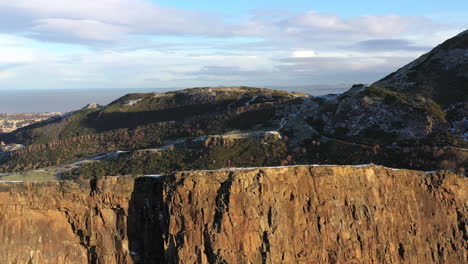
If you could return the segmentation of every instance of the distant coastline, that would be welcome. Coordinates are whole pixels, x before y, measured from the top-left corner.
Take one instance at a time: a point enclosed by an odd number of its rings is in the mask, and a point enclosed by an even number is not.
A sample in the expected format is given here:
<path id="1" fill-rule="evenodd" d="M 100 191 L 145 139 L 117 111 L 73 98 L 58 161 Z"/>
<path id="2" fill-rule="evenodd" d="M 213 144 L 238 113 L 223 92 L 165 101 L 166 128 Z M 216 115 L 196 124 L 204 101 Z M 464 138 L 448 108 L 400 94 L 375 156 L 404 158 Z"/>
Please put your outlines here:
<path id="1" fill-rule="evenodd" d="M 106 105 L 124 95 L 130 93 L 139 93 L 164 92 L 184 89 L 182 88 L 129 88 L 125 89 L 121 88 L 103 88 L 99 89 L 69 89 L 47 90 L 0 90 L 0 113 L 35 113 L 58 112 L 67 112 L 79 109 L 89 104 L 94 103 L 102 105 Z M 312 95 L 322 95 L 332 93 L 342 93 L 351 86 L 345 85 L 331 86 L 325 85 L 314 85 L 312 86 L 280 87 L 263 87 L 265 88 L 308 93 Z"/>
<path id="2" fill-rule="evenodd" d="M 141 89 L 137 88 L 127 89 L 106 89 L 66 89 L 60 90 L 0 90 L 0 113 L 34 113 L 57 112 L 67 112 L 79 109 L 91 103 L 95 103 L 105 105 L 128 93 L 139 93 L 159 91 L 162 92 L 178 89 Z"/>

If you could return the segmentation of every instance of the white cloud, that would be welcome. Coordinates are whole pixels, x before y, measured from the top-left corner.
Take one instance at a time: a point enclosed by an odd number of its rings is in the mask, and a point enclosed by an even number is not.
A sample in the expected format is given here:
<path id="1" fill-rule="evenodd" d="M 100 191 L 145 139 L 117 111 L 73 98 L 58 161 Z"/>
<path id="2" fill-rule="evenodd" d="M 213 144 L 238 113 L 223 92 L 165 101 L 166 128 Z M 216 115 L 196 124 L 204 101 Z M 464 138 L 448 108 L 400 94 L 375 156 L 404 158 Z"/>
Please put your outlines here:
<path id="1" fill-rule="evenodd" d="M 295 52 L 294 50 L 291 56 L 291 57 L 296 58 L 313 57 L 317 57 L 317 55 L 315 51 L 311 50 L 296 50 Z"/>
<path id="2" fill-rule="evenodd" d="M 119 40 L 130 34 L 169 35 L 188 35 L 222 37 L 233 37 L 240 36 L 259 37 L 267 39 L 294 37 L 305 39 L 318 38 L 324 41 L 337 38 L 346 39 L 353 39 L 367 37 L 386 37 L 406 32 L 416 25 L 430 24 L 430 20 L 419 17 L 406 17 L 392 14 L 377 16 L 361 16 L 349 18 L 343 18 L 333 14 L 320 13 L 316 11 L 310 11 L 303 13 L 276 12 L 273 17 L 265 15 L 256 15 L 250 18 L 246 17 L 235 23 L 226 21 L 221 14 L 170 8 L 158 6 L 152 2 L 143 0 L 83 0 L 79 1 L 69 0 L 0 0 L 0 21 L 4 24 L 11 24 L 3 30 L 17 29 L 17 33 L 26 32 L 32 32 L 34 37 L 56 41 L 70 42 L 70 36 L 84 40 L 98 41 Z M 12 21 L 11 16 L 20 17 L 21 21 Z"/>
<path id="3" fill-rule="evenodd" d="M 324 14 L 314 11 L 310 11 L 306 13 L 293 18 L 287 21 L 287 26 L 299 26 L 301 27 L 312 28 L 330 30 L 349 30 L 350 26 L 345 23 L 342 19 L 335 15 Z"/>
<path id="4" fill-rule="evenodd" d="M 0 81 L 2 80 L 6 80 L 14 78 L 16 76 L 15 72 L 10 70 L 5 70 L 7 71 L 0 71 Z"/>
<path id="5" fill-rule="evenodd" d="M 103 41 L 119 39 L 125 36 L 128 31 L 127 27 L 118 26 L 110 24 L 106 24 L 98 21 L 90 20 L 84 20 L 62 19 L 53 18 L 49 19 L 43 19 L 37 20 L 38 25 L 32 28 L 33 30 L 41 32 L 45 34 L 49 33 L 62 34 L 65 36 L 71 34 L 77 38 L 93 40 Z"/>
<path id="6" fill-rule="evenodd" d="M 60 34 L 64 34 L 63 41 L 67 40 L 70 35 L 85 40 L 119 40 L 126 34 L 186 35 L 200 35 L 223 36 L 229 33 L 231 26 L 216 15 L 195 11 L 167 8 L 158 6 L 149 1 L 139 0 L 83 0 L 79 1 L 69 0 L 23 0 L 13 1 L 5 0 L 0 2 L 0 16 L 7 12 L 23 18 L 21 24 L 23 32 L 31 32 L 39 38 L 46 39 L 51 33 L 57 33 L 51 39 L 55 41 L 61 41 Z"/>
<path id="7" fill-rule="evenodd" d="M 163 7 L 147 0 L 0 0 L 0 89 L 11 86 L 30 88 L 40 84 L 49 88 L 86 87 L 144 87 L 216 85 L 223 80 L 236 81 L 240 84 L 253 85 L 281 82 L 288 84 L 323 82 L 336 82 L 341 77 L 358 82 L 374 81 L 408 62 L 448 37 L 446 32 L 455 32 L 461 29 L 456 26 L 439 25 L 424 17 L 412 17 L 393 14 L 374 16 L 370 15 L 345 18 L 338 15 L 310 11 L 304 12 L 262 11 L 228 21 L 220 14 Z M 68 43 L 67 51 L 52 48 L 51 42 Z"/>
<path id="8" fill-rule="evenodd" d="M 40 55 L 40 51 L 29 48 L 26 44 L 27 40 L 20 38 L 13 37 L 2 35 L 0 35 L 0 65 L 5 64 L 21 64 L 34 62 L 39 60 Z"/>
<path id="9" fill-rule="evenodd" d="M 389 36 L 402 33 L 410 29 L 414 25 L 422 24 L 426 23 L 430 23 L 427 19 L 420 17 L 403 17 L 398 15 L 390 14 L 391 15 L 373 16 L 365 16 L 349 19 L 348 23 L 355 31 L 358 30 L 371 34 L 379 36 Z"/>

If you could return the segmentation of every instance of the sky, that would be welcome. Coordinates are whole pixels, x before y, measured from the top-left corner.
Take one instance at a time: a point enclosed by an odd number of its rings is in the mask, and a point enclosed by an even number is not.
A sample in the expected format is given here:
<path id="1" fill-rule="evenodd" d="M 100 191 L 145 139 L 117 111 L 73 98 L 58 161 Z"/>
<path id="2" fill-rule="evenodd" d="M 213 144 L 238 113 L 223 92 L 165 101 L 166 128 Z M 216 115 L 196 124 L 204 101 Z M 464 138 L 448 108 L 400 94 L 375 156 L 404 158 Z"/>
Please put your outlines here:
<path id="1" fill-rule="evenodd" d="M 425 53 L 438 44 L 468 28 L 468 0 L 439 1 L 376 1 L 250 0 L 224 1 L 162 0 L 0 0 L 0 90 L 123 88 L 155 88 L 244 85 L 258 87 L 324 85 L 324 87 L 357 83 L 372 83 Z"/>

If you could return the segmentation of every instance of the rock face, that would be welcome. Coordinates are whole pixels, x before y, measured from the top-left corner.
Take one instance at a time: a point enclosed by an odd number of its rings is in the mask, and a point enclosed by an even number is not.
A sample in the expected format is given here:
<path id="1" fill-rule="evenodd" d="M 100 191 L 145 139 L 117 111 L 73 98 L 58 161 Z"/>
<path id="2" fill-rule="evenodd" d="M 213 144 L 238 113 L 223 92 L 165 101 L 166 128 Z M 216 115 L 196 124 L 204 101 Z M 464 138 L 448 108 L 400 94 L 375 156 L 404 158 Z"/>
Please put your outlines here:
<path id="1" fill-rule="evenodd" d="M 394 170 L 376 166 L 298 166 L 292 167 L 183 172 L 163 177 L 110 177 L 95 181 L 78 181 L 35 183 L 0 183 L 0 251 L 0 263 L 277 263 L 463 263 L 468 261 L 468 186 L 466 178 L 445 172 L 428 173 L 406 170 Z"/>
<path id="2" fill-rule="evenodd" d="M 103 181 L 61 182 L 31 183 L 1 183 L 0 188 L 0 217 L 1 221 L 0 236 L 3 241 L 0 245 L 0 263 L 132 263 L 127 246 L 126 233 L 127 210 L 133 187 L 134 180 L 130 178 L 109 178 Z"/>

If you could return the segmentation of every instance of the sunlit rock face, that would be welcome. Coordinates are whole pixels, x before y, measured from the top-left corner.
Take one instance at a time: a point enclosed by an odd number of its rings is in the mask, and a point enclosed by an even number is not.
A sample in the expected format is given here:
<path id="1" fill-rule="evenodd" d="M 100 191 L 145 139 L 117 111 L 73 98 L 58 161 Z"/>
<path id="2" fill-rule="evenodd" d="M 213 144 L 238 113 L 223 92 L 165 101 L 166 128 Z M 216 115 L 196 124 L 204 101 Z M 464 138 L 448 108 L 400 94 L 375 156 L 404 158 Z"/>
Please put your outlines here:
<path id="1" fill-rule="evenodd" d="M 395 170 L 377 166 L 296 166 L 290 167 L 233 169 L 227 170 L 182 172 L 171 175 L 150 177 L 107 177 L 100 180 L 35 183 L 0 183 L 0 251 L 0 263 L 235 263 L 462 263 L 467 261 L 468 189 L 466 178 L 445 172 L 427 173 L 408 170 Z"/>

